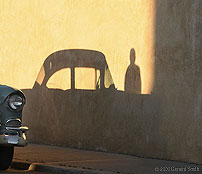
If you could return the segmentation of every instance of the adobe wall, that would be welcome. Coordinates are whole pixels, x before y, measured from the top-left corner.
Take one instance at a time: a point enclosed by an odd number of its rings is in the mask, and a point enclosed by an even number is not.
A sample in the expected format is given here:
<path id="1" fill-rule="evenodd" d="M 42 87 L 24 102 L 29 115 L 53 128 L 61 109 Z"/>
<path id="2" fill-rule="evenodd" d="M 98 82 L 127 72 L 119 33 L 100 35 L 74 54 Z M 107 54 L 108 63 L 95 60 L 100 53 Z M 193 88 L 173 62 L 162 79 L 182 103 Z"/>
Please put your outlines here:
<path id="1" fill-rule="evenodd" d="M 27 97 L 27 104 L 24 111 L 24 123 L 31 127 L 28 136 L 30 142 L 61 145 L 71 147 L 120 153 L 149 157 L 191 162 L 202 163 L 201 146 L 202 101 L 201 97 L 202 86 L 201 35 L 202 31 L 201 16 L 201 1 L 179 0 L 171 1 L 167 0 L 117 1 L 112 0 L 94 1 L 89 0 L 81 1 L 60 1 L 56 4 L 54 0 L 47 4 L 46 1 L 24 1 L 19 2 L 11 1 L 0 1 L 0 63 L 3 68 L 0 69 L 0 83 L 23 89 Z M 104 53 L 118 91 L 101 91 L 94 93 L 70 91 L 65 99 L 61 99 L 65 95 L 59 90 L 49 96 L 47 88 L 43 93 L 38 90 L 32 93 L 35 80 L 44 60 L 52 53 L 59 50 L 73 48 L 97 50 Z M 140 68 L 142 83 L 142 95 L 131 94 L 124 91 L 124 83 L 126 70 L 130 63 L 129 56 L 131 47 L 136 50 L 136 63 Z"/>
<path id="2" fill-rule="evenodd" d="M 201 47 L 202 43 L 202 34 L 201 1 L 166 1 L 156 0 L 156 6 L 155 53 L 155 94 L 162 97 L 163 110 L 161 116 L 160 132 L 164 132 L 164 137 L 166 140 L 164 148 L 166 152 L 166 156 L 168 159 L 172 159 L 196 162 L 201 163 L 201 129 L 202 107 L 201 99 L 202 65 Z"/>
<path id="3" fill-rule="evenodd" d="M 0 63 L 2 67 L 7 67 L 4 69 L 0 69 L 1 82 L 22 89 L 31 89 L 33 86 L 43 62 L 48 56 L 54 52 L 65 49 L 83 49 L 96 50 L 102 52 L 105 56 L 117 88 L 124 91 L 124 83 L 125 73 L 130 61 L 129 57 L 131 48 L 136 49 L 136 64 L 140 66 L 142 81 L 142 93 L 146 94 L 151 93 L 153 86 L 154 63 L 153 58 L 153 39 L 154 27 L 153 29 L 155 11 L 154 10 L 154 0 L 135 1 L 131 0 L 126 1 L 102 0 L 104 1 L 84 0 L 60 0 L 56 3 L 52 0 L 48 3 L 45 1 L 30 1 L 22 0 L 20 3 L 8 0 L 0 2 L 0 13 L 1 17 L 0 26 L 0 31 L 1 35 L 0 40 L 1 45 L 0 58 Z M 7 73 L 11 71 L 16 73 Z"/>

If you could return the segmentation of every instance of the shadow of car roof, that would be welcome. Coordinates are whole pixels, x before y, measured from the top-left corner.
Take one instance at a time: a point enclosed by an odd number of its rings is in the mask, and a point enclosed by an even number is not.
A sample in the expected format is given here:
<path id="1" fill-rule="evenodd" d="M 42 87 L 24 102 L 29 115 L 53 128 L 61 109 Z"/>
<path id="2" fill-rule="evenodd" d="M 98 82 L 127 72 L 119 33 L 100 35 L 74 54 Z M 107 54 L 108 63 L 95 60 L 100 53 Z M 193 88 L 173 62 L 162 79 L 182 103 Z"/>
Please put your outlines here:
<path id="1" fill-rule="evenodd" d="M 92 50 L 78 49 L 70 49 L 68 50 L 63 50 L 55 52 L 48 56 L 46 60 L 44 62 L 44 68 L 46 72 L 49 71 L 54 71 L 65 68 L 82 67 L 88 67 L 98 69 L 104 69 L 107 65 L 105 57 L 103 53 L 96 51 Z"/>

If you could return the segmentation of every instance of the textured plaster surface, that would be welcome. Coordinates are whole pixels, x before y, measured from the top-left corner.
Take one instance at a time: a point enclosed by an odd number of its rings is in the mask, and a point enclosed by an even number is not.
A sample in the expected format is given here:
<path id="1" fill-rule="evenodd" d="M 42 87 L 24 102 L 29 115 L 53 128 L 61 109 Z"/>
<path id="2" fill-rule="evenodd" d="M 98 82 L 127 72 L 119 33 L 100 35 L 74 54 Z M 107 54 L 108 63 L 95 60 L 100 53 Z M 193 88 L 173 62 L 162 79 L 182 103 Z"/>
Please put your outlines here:
<path id="1" fill-rule="evenodd" d="M 202 143 L 201 139 L 202 109 L 202 70 L 201 43 L 202 39 L 201 32 L 202 26 L 201 19 L 202 5 L 200 0 L 169 0 L 115 1 L 111 0 L 95 1 L 88 0 L 74 1 L 43 1 L 22 1 L 0 1 L 0 66 L 1 83 L 24 89 L 31 90 L 41 66 L 48 55 L 58 50 L 76 48 L 98 50 L 104 53 L 116 86 L 119 90 L 123 90 L 125 73 L 130 61 L 129 54 L 131 48 L 136 49 L 136 63 L 140 68 L 142 84 L 142 95 L 128 94 L 122 91 L 92 93 L 84 92 L 68 94 L 68 98 L 61 100 L 63 93 L 46 96 L 47 91 L 27 96 L 27 105 L 24 112 L 24 123 L 30 127 L 29 140 L 33 142 L 62 145 L 71 147 L 116 152 L 127 154 L 193 162 L 202 163 L 201 152 Z M 38 96 L 42 96 L 42 100 L 38 100 Z"/>
<path id="2" fill-rule="evenodd" d="M 161 124 L 155 124 L 163 134 L 161 138 L 164 137 L 164 148 L 165 152 L 164 154 L 168 159 L 185 160 L 195 162 L 202 162 L 201 155 L 201 132 L 202 104 L 201 99 L 202 65 L 201 47 L 202 45 L 202 19 L 201 17 L 202 5 L 201 1 L 187 1 L 189 0 L 181 1 L 180 0 L 174 1 L 158 0 L 156 1 L 155 34 L 155 83 L 155 94 L 161 97 L 162 101 L 162 112 L 158 122 Z"/>
<path id="3" fill-rule="evenodd" d="M 7 84 L 19 88 L 32 88 L 35 80 L 42 64 L 46 57 L 52 53 L 59 50 L 76 48 L 85 49 L 98 50 L 105 54 L 117 88 L 123 91 L 124 87 L 124 79 L 126 70 L 129 64 L 129 57 L 130 49 L 135 48 L 137 56 L 136 64 L 140 66 L 141 73 L 143 84 L 142 93 L 150 93 L 152 89 L 153 83 L 154 64 L 153 57 L 153 34 L 154 0 L 148 0 L 136 1 L 130 0 L 124 1 L 104 0 L 100 1 L 88 0 L 60 0 L 56 2 L 53 0 L 45 1 L 47 0 L 36 1 L 32 0 L 30 1 L 22 0 L 21 2 L 9 0 L 0 2 L 0 65 L 5 68 L 0 69 L 1 83 Z"/>

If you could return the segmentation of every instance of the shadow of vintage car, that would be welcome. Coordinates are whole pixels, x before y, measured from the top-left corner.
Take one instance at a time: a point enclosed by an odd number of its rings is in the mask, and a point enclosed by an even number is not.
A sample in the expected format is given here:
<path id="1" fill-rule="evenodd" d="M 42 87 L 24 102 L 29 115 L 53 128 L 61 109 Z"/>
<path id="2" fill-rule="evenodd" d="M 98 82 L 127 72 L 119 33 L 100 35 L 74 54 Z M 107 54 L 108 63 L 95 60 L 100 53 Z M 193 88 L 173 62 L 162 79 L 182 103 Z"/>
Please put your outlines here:
<path id="1" fill-rule="evenodd" d="M 59 143 L 64 135 L 64 130 L 71 137 L 78 133 L 78 127 L 75 127 L 74 122 L 82 123 L 82 119 L 89 123 L 85 125 L 81 125 L 83 131 L 89 128 L 88 124 L 92 122 L 93 115 L 100 115 L 102 118 L 101 110 L 110 106 L 105 106 L 105 102 L 110 99 L 109 95 L 112 91 L 116 91 L 105 57 L 101 52 L 91 50 L 73 49 L 71 50 L 66 50 L 58 51 L 50 55 L 44 62 L 43 66 L 42 66 L 35 83 L 32 89 L 25 89 L 21 90 L 26 94 L 27 102 L 24 112 L 24 123 L 30 124 L 29 140 L 46 143 L 53 143 L 57 141 Z M 54 85 L 48 81 L 58 72 L 65 69 L 69 71 L 66 77 L 69 81 L 68 89 L 65 90 L 58 87 L 58 83 Z M 93 81 L 87 78 L 85 82 L 87 85 L 91 83 L 90 87 L 86 89 L 77 88 L 77 83 L 84 83 L 82 78 L 76 78 L 77 71 L 88 71 L 89 69 L 90 76 L 93 76 Z"/>
<path id="2" fill-rule="evenodd" d="M 29 125 L 29 141 L 46 144 L 54 144 L 80 148 L 95 149 L 102 146 L 106 141 L 114 147 L 114 137 L 116 137 L 116 141 L 121 141 L 131 135 L 131 140 L 137 142 L 135 137 L 140 125 L 147 125 L 138 123 L 138 117 L 145 115 L 146 111 L 143 112 L 143 107 L 147 107 L 151 102 L 152 100 L 144 100 L 144 98 L 148 98 L 148 95 L 134 95 L 121 91 L 116 90 L 104 54 L 100 52 L 92 50 L 76 49 L 58 51 L 47 57 L 42 66 L 34 85 L 32 89 L 27 89 L 21 90 L 26 94 L 27 102 L 24 112 L 24 116 L 23 123 Z M 65 81 L 66 87 L 62 87 L 60 83 Z M 64 70 L 66 75 L 59 73 Z M 81 76 L 87 72 L 88 76 Z M 151 117 L 147 119 L 156 121 Z M 52 80 L 56 76 L 56 81 Z M 120 145 L 117 144 L 118 149 Z M 147 127 L 151 125 L 150 123 Z"/>

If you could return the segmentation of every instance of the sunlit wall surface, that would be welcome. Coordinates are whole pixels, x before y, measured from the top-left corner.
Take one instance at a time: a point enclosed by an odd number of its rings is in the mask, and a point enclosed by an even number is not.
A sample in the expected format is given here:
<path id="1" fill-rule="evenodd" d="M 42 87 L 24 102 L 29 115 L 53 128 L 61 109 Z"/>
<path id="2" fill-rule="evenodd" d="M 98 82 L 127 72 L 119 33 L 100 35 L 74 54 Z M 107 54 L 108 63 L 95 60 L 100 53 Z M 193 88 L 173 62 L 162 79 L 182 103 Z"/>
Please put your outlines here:
<path id="1" fill-rule="evenodd" d="M 71 89 L 71 72 L 70 68 L 66 68 L 61 70 L 60 70 L 53 74 L 49 79 L 46 85 L 49 89 L 53 88 L 54 89 L 59 89 L 66 90 Z"/>
<path id="2" fill-rule="evenodd" d="M 63 49 L 71 49 L 73 48 L 97 50 L 105 54 L 116 87 L 120 90 L 124 90 L 124 81 L 126 70 L 130 62 L 129 57 L 131 47 L 136 50 L 136 63 L 140 68 L 142 83 L 142 93 L 151 93 L 153 85 L 154 68 L 153 47 L 154 0 L 57 0 L 59 1 L 51 0 L 2 0 L 0 3 L 0 69 L 0 83 L 10 85 L 17 88 L 32 88 L 35 80 L 43 62 L 47 56 L 56 51 Z"/>

